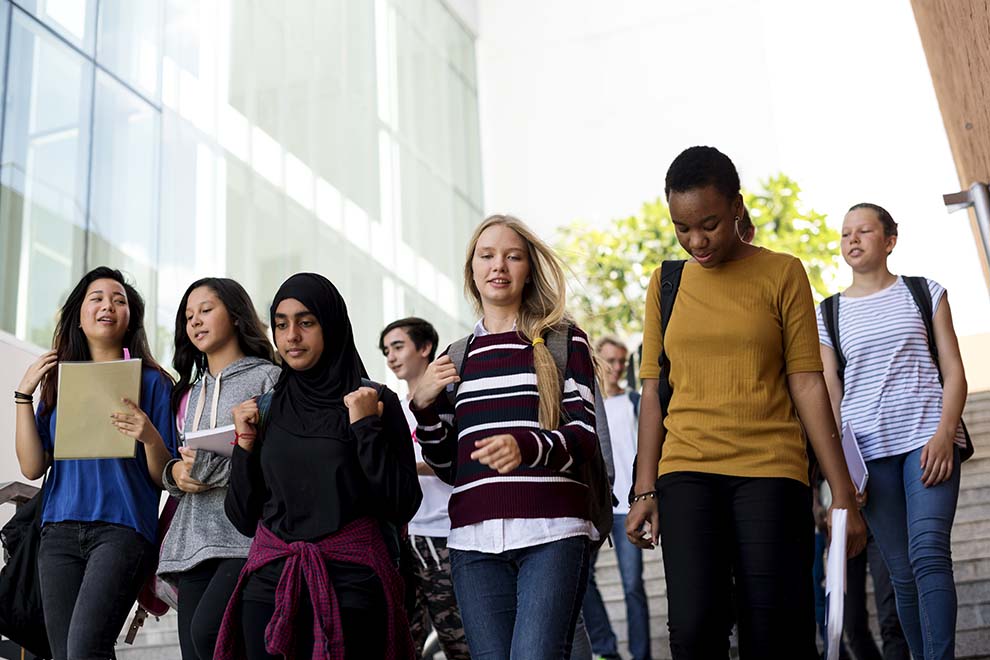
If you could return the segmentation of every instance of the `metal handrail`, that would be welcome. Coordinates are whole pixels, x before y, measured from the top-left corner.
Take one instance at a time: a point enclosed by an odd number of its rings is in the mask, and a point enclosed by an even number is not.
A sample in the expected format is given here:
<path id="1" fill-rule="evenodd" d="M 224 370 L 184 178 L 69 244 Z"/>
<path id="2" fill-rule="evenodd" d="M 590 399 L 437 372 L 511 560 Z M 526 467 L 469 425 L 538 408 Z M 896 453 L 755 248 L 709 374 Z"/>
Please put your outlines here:
<path id="1" fill-rule="evenodd" d="M 21 482 L 16 481 L 0 483 L 0 505 L 10 502 L 17 506 L 25 503 L 32 499 L 40 489 L 39 487 Z"/>

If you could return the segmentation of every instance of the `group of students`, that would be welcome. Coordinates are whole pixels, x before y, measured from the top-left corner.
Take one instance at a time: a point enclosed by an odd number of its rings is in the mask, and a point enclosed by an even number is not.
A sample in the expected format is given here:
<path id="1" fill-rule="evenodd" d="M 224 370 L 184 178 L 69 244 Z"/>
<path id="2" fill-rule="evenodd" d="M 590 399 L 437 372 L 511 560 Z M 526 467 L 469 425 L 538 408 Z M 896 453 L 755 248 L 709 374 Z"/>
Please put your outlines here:
<path id="1" fill-rule="evenodd" d="M 156 523 L 162 487 L 179 502 L 161 549 L 158 574 L 178 589 L 179 636 L 183 658 L 413 658 L 433 625 L 448 658 L 569 658 L 580 616 L 592 637 L 601 637 L 601 599 L 588 589 L 596 549 L 604 539 L 589 513 L 590 486 L 581 467 L 600 458 L 595 402 L 600 372 L 604 378 L 620 500 L 613 532 L 627 596 L 632 652 L 649 658 L 649 623 L 639 550 L 662 544 L 673 658 L 726 658 L 733 624 L 742 658 L 817 658 L 812 570 L 814 541 L 809 453 L 832 493 L 831 507 L 848 510 L 847 547 L 852 556 L 864 549 L 867 532 L 860 506 L 890 572 L 902 627 L 914 658 L 952 658 L 956 606 L 948 539 L 959 489 L 960 419 L 967 388 L 944 289 L 929 281 L 940 364 L 929 357 L 924 324 L 902 279 L 888 272 L 886 261 L 896 242 L 896 225 L 880 207 L 858 204 L 843 220 L 842 253 L 854 272 L 853 285 L 838 298 L 842 366 L 816 314 L 806 273 L 797 258 L 751 245 L 736 169 L 728 157 L 711 147 L 693 147 L 678 155 L 667 172 L 665 189 L 678 241 L 692 259 L 654 274 L 646 296 L 640 398 L 619 386 L 625 347 L 609 338 L 597 348 L 567 314 L 565 268 L 554 252 L 517 218 L 493 215 L 478 225 L 467 247 L 464 287 L 481 316 L 470 336 L 436 358 L 437 332 L 422 319 L 402 319 L 383 329 L 378 342 L 392 371 L 410 387 L 405 399 L 368 378 L 341 294 L 328 279 L 314 273 L 293 274 L 273 295 L 269 318 L 275 352 L 245 290 L 233 280 L 209 277 L 188 286 L 175 317 L 175 383 L 148 350 L 142 297 L 116 269 L 96 268 L 75 285 L 59 315 L 52 349 L 29 367 L 17 389 L 16 449 L 23 475 L 33 480 L 46 474 L 39 567 L 46 624 L 55 659 L 108 658 L 142 581 L 158 558 Z M 144 361 L 140 402 L 126 402 L 107 422 L 137 441 L 134 459 L 53 460 L 59 361 L 118 360 L 126 354 Z M 871 474 L 867 494 L 856 495 L 839 444 L 839 420 L 854 426 Z M 184 433 L 233 424 L 237 433 L 231 458 L 179 446 Z"/>

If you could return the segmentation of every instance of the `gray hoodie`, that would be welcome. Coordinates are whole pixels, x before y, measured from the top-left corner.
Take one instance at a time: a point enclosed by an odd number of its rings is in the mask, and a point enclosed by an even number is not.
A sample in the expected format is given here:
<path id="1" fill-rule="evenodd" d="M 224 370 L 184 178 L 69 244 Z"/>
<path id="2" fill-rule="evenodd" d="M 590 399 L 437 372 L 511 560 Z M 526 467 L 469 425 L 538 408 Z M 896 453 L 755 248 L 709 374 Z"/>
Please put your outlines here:
<path id="1" fill-rule="evenodd" d="M 212 488 L 201 493 L 191 494 L 179 490 L 172 477 L 171 470 L 175 460 L 168 462 L 163 474 L 165 490 L 172 496 L 179 498 L 178 508 L 162 545 L 158 574 L 170 582 L 175 582 L 175 574 L 189 570 L 203 561 L 219 558 L 242 558 L 247 556 L 252 540 L 240 534 L 226 518 L 224 503 L 230 471 L 230 459 L 205 451 L 198 450 L 190 476 Z M 184 431 L 201 430 L 233 424 L 232 410 L 238 404 L 272 389 L 280 373 L 279 367 L 261 358 L 245 357 L 230 364 L 214 379 L 208 372 L 191 387 L 184 422 Z M 205 393 L 198 429 L 192 429 L 199 398 L 204 395 L 204 385 Z"/>

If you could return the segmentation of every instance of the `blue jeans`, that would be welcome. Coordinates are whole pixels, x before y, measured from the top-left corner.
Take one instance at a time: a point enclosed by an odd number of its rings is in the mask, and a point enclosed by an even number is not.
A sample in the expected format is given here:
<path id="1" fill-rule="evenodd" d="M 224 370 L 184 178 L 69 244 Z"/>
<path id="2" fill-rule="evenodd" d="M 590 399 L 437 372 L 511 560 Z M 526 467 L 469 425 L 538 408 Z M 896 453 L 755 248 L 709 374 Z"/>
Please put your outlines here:
<path id="1" fill-rule="evenodd" d="M 52 651 L 56 660 L 82 660 L 113 658 L 115 641 L 123 626 L 142 582 L 152 569 L 156 549 L 136 530 L 118 525 L 99 522 L 62 522 L 45 524 L 42 528 L 38 562 L 44 612 Z"/>
<path id="2" fill-rule="evenodd" d="M 495 554 L 451 549 L 451 573 L 471 656 L 475 660 L 564 660 L 569 657 L 572 637 L 586 585 L 590 551 L 588 538 L 581 536 Z"/>
<path id="3" fill-rule="evenodd" d="M 953 472 L 949 480 L 927 489 L 922 482 L 920 462 L 922 447 L 911 452 L 868 462 L 869 478 L 867 503 L 863 511 L 889 570 L 894 589 L 898 615 L 913 657 L 926 660 L 952 659 L 954 654 L 957 603 L 950 547 L 950 537 L 960 486 L 959 451 L 956 447 Z"/>
<path id="4" fill-rule="evenodd" d="M 616 514 L 613 521 L 612 536 L 624 592 L 627 617 L 627 628 L 630 652 L 634 660 L 651 660 L 649 610 L 644 585 L 642 551 L 630 542 L 625 533 L 626 515 Z M 595 568 L 596 552 L 590 564 L 588 588 L 583 601 L 583 611 L 594 654 L 606 657 L 619 657 L 616 636 L 609 622 L 605 606 L 595 581 Z"/>

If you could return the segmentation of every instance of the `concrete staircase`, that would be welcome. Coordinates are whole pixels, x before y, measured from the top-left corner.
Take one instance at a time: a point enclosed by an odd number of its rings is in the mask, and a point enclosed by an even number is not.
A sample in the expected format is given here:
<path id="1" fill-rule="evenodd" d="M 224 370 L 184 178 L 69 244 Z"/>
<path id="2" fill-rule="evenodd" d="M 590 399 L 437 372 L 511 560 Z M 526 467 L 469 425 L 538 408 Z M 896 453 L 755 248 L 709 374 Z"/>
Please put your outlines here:
<path id="1" fill-rule="evenodd" d="M 969 395 L 964 416 L 976 448 L 975 456 L 963 465 L 960 497 L 952 536 L 952 546 L 958 601 L 956 658 L 990 660 L 990 392 L 980 392 Z M 667 608 L 661 550 L 646 552 L 645 561 L 645 577 L 651 617 L 652 652 L 654 658 L 670 658 L 667 625 Z M 626 618 L 621 582 L 614 553 L 606 544 L 600 552 L 597 567 L 597 580 L 624 657 L 628 657 Z M 872 613 L 872 594 L 868 599 Z M 874 620 L 873 631 L 879 631 Z"/>
<path id="2" fill-rule="evenodd" d="M 976 446 L 976 456 L 963 466 L 961 491 L 953 533 L 953 555 L 958 598 L 957 658 L 990 660 L 990 391 L 969 395 L 964 416 Z M 170 612 L 159 620 L 149 619 L 138 634 L 133 647 L 118 641 L 117 655 L 120 660 L 171 660 L 179 657 L 175 612 Z M 650 604 L 653 658 L 670 658 L 666 621 L 667 608 L 661 551 L 657 549 L 647 553 L 645 564 L 646 586 Z M 613 551 L 607 545 L 601 549 L 597 567 L 597 579 L 624 656 L 628 658 L 626 619 L 621 583 Z"/>
<path id="3" fill-rule="evenodd" d="M 178 660 L 181 656 L 177 633 L 177 616 L 175 610 L 171 610 L 157 621 L 154 617 L 149 617 L 137 634 L 133 645 L 124 644 L 124 637 L 130 624 L 130 618 L 117 642 L 116 653 L 118 660 Z"/>

